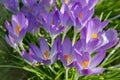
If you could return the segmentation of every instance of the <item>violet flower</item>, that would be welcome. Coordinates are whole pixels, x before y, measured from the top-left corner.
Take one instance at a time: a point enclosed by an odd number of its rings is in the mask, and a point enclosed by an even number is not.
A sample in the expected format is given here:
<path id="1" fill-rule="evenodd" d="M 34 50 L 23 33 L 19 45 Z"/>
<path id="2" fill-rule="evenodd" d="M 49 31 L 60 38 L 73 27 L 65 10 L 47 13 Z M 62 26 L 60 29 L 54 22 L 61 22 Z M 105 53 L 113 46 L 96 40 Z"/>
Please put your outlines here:
<path id="1" fill-rule="evenodd" d="M 22 51 L 22 55 L 24 59 L 33 64 L 33 65 L 37 63 L 37 61 L 33 58 L 34 54 L 32 50 L 30 48 L 28 54 L 26 51 Z"/>
<path id="2" fill-rule="evenodd" d="M 89 10 L 93 9 L 98 2 L 98 0 L 78 0 L 76 1 L 80 2 L 83 7 L 84 7 L 88 6 Z"/>
<path id="3" fill-rule="evenodd" d="M 71 14 L 72 16 L 71 10 L 69 10 L 68 6 L 65 4 L 63 4 L 60 10 L 60 13 L 61 25 L 64 26 L 64 32 L 67 33 L 67 32 L 71 27 L 73 24 L 73 20 Z"/>
<path id="4" fill-rule="evenodd" d="M 21 42 L 27 31 L 28 25 L 28 21 L 25 17 L 23 13 L 19 13 L 16 15 L 12 15 L 12 27 L 7 20 L 5 23 L 6 27 L 8 31 L 9 35 L 5 37 L 5 39 L 10 46 L 14 48 L 16 48 L 19 42 L 20 43 Z"/>
<path id="5" fill-rule="evenodd" d="M 83 28 L 81 32 L 81 40 L 85 40 L 83 42 L 84 45 L 83 46 L 85 47 L 83 51 L 86 51 L 91 53 L 95 51 L 99 51 L 108 49 L 112 47 L 118 42 L 119 38 L 118 39 L 116 30 L 110 29 L 106 30 L 108 31 L 103 31 L 103 29 L 108 23 L 108 21 L 107 20 L 103 22 L 102 22 L 97 18 L 93 18 L 95 19 L 91 19 L 86 26 L 86 27 Z"/>
<path id="6" fill-rule="evenodd" d="M 24 5 L 21 9 L 21 13 L 22 12 L 26 15 L 24 16 L 28 16 L 30 14 L 35 15 L 35 13 L 34 13 L 37 9 L 38 4 L 37 1 L 38 0 L 22 0 L 22 1 Z"/>
<path id="7" fill-rule="evenodd" d="M 89 10 L 88 6 L 83 7 L 80 2 L 76 2 L 72 7 L 71 10 L 73 15 L 74 25 L 74 32 L 77 33 L 83 28 L 92 17 L 94 13 L 94 9 Z"/>
<path id="8" fill-rule="evenodd" d="M 66 4 L 67 5 L 69 9 L 75 4 L 76 1 L 77 3 L 77 0 L 61 0 L 62 4 Z"/>
<path id="9" fill-rule="evenodd" d="M 67 38 L 66 37 L 62 45 L 61 45 L 59 41 L 59 43 L 58 47 L 59 45 L 58 51 L 59 53 L 60 59 L 65 67 L 73 67 L 74 65 L 74 51 L 73 53 L 74 50 L 73 49 L 72 42 Z"/>
<path id="10" fill-rule="evenodd" d="M 80 74 L 85 75 L 99 74 L 103 72 L 104 70 L 105 69 L 101 67 L 97 67 L 102 61 L 104 59 L 106 52 L 105 51 L 101 51 L 97 53 L 94 57 L 91 57 L 90 53 L 86 52 L 82 53 L 76 50 L 74 51 L 76 51 L 75 55 L 76 59 L 76 63 L 74 64 L 77 70 Z"/>
<path id="11" fill-rule="evenodd" d="M 19 11 L 19 1 L 17 0 L 1 0 L 0 3 L 4 4 L 5 7 L 12 12 L 15 13 Z"/>
<path id="12" fill-rule="evenodd" d="M 47 15 L 43 16 L 42 22 L 44 27 L 43 28 L 49 32 L 52 39 L 55 39 L 57 35 L 61 33 L 64 29 L 63 25 L 61 28 L 60 23 L 61 23 L 60 20 L 60 15 L 58 10 L 56 10 L 56 11 L 52 13 L 53 12 L 49 12 L 45 14 Z"/>
<path id="13" fill-rule="evenodd" d="M 28 30 L 30 33 L 34 33 L 38 32 L 38 31 L 40 27 L 40 23 L 39 22 L 35 17 L 35 16 L 29 13 L 27 17 L 28 19 L 29 24 L 28 25 Z"/>
<path id="14" fill-rule="evenodd" d="M 58 57 L 57 50 L 57 43 L 58 39 L 57 38 L 53 45 L 51 49 L 49 47 L 46 40 L 42 37 L 40 39 L 40 48 L 39 48 L 36 46 L 32 44 L 30 44 L 30 46 L 33 51 L 35 56 L 34 55 L 34 59 L 38 60 L 37 61 L 42 63 L 46 65 L 50 65 L 57 61 Z"/>

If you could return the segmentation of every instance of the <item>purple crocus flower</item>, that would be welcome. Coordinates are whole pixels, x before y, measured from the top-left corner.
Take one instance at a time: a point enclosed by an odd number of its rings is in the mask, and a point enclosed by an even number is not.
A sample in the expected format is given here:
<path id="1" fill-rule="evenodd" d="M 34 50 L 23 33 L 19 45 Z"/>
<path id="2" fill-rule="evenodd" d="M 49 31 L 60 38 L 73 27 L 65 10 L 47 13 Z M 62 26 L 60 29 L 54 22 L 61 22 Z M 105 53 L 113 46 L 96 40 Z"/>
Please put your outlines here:
<path id="1" fill-rule="evenodd" d="M 5 7 L 9 10 L 14 13 L 18 12 L 19 8 L 19 4 L 18 0 L 1 0 L 0 3 L 4 4 Z"/>
<path id="2" fill-rule="evenodd" d="M 34 14 L 36 17 L 40 22 L 42 25 L 42 17 L 46 15 L 46 12 L 49 12 L 52 8 L 54 5 L 56 1 L 57 0 L 43 0 L 39 1 L 39 2 L 34 12 Z"/>
<path id="3" fill-rule="evenodd" d="M 59 50 L 60 59 L 62 62 L 64 66 L 69 67 L 73 67 L 74 65 L 74 51 L 73 53 L 74 50 L 73 49 L 72 42 L 67 38 L 66 37 L 62 45 L 61 45 L 59 41 L 59 43 L 58 47 L 59 45 L 58 52 Z"/>
<path id="4" fill-rule="evenodd" d="M 66 4 L 67 5 L 69 9 L 75 4 L 76 1 L 77 3 L 77 0 L 61 0 L 62 4 Z"/>
<path id="5" fill-rule="evenodd" d="M 31 7 L 29 6 L 33 5 L 37 3 L 37 0 L 22 0 L 22 1 L 24 5 L 24 6 Z"/>
<path id="6" fill-rule="evenodd" d="M 33 64 L 36 64 L 38 62 L 33 58 L 34 54 L 33 52 L 30 48 L 28 54 L 26 51 L 22 51 L 22 55 L 24 59 Z"/>
<path id="7" fill-rule="evenodd" d="M 73 24 L 73 20 L 71 14 L 72 16 L 72 14 L 67 5 L 65 4 L 63 4 L 60 10 L 60 14 L 61 24 L 65 27 L 64 31 L 65 33 L 70 29 Z"/>
<path id="8" fill-rule="evenodd" d="M 27 17 L 28 19 L 29 24 L 28 25 L 28 30 L 30 33 L 34 33 L 38 32 L 40 25 L 39 21 L 35 18 L 35 16 L 29 13 Z"/>
<path id="9" fill-rule="evenodd" d="M 58 56 L 57 51 L 57 41 L 60 39 L 56 39 L 56 40 L 53 45 L 51 49 L 50 50 L 46 40 L 42 37 L 40 39 L 40 48 L 39 48 L 36 46 L 32 44 L 30 44 L 30 46 L 33 51 L 35 56 L 34 57 L 37 61 L 45 64 L 46 65 L 50 65 L 57 61 Z"/>
<path id="10" fill-rule="evenodd" d="M 60 23 L 61 23 L 60 20 L 60 15 L 58 10 L 54 11 L 56 12 L 47 12 L 45 16 L 43 16 L 42 22 L 44 27 L 43 28 L 49 32 L 51 36 L 52 39 L 53 37 L 53 39 L 64 30 L 64 29 L 63 25 L 61 28 Z"/>
<path id="11" fill-rule="evenodd" d="M 25 17 L 23 13 L 19 13 L 16 15 L 12 15 L 12 27 L 7 20 L 5 23 L 6 27 L 8 31 L 9 35 L 5 37 L 6 40 L 8 44 L 14 48 L 16 48 L 19 42 L 20 43 L 21 42 L 26 33 L 28 25 L 28 21 Z"/>
<path id="12" fill-rule="evenodd" d="M 94 13 L 94 9 L 89 10 L 88 6 L 84 7 L 82 6 L 80 2 L 76 2 L 72 7 L 71 10 L 73 15 L 74 25 L 74 32 L 78 33 L 87 23 L 91 18 L 92 17 Z"/>
<path id="13" fill-rule="evenodd" d="M 82 53 L 77 51 L 78 50 L 74 50 L 76 51 L 75 55 L 76 59 L 76 63 L 74 64 L 77 70 L 80 74 L 85 75 L 99 74 L 103 72 L 105 70 L 101 67 L 97 67 L 102 61 L 104 59 L 106 52 L 105 51 L 101 51 L 97 53 L 94 57 L 91 58 L 91 57 L 90 53 L 86 52 Z"/>
<path id="14" fill-rule="evenodd" d="M 98 0 L 78 0 L 76 1 L 80 2 L 83 7 L 89 6 L 88 7 L 90 10 L 93 9 L 98 2 Z"/>
<path id="15" fill-rule="evenodd" d="M 91 53 L 95 51 L 105 50 L 110 48 L 114 46 L 118 41 L 119 40 L 117 36 L 117 31 L 116 31 L 112 29 L 108 29 L 107 31 L 103 31 L 103 29 L 108 23 L 108 21 L 107 20 L 103 22 L 102 22 L 97 18 L 93 18 L 95 19 L 91 19 L 86 26 L 86 27 L 83 28 L 81 32 L 81 40 L 85 40 L 83 41 L 82 41 L 84 45 L 83 44 L 84 48 L 85 46 L 84 51 L 91 52 Z"/>
<path id="16" fill-rule="evenodd" d="M 22 0 L 22 1 L 24 5 L 21 9 L 21 13 L 22 12 L 26 15 L 24 16 L 28 16 L 30 14 L 36 15 L 34 13 L 37 9 L 38 4 L 37 1 L 38 0 Z"/>

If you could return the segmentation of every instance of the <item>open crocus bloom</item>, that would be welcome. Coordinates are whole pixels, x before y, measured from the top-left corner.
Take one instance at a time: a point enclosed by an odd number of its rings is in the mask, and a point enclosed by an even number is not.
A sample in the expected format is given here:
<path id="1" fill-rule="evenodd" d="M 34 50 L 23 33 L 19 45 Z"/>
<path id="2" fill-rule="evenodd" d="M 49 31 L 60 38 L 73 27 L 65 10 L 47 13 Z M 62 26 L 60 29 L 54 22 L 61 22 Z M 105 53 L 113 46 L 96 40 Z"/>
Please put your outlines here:
<path id="1" fill-rule="evenodd" d="M 77 70 L 80 74 L 85 75 L 99 74 L 103 72 L 105 70 L 103 68 L 99 67 L 97 67 L 102 61 L 104 59 L 106 52 L 105 51 L 101 51 L 97 53 L 94 57 L 90 57 L 92 56 L 87 52 L 82 53 L 77 51 L 78 50 L 74 50 L 77 52 L 75 53 L 76 61 L 75 66 Z"/>
<path id="2" fill-rule="evenodd" d="M 74 63 L 74 54 L 72 44 L 72 42 L 67 38 L 66 37 L 62 45 L 59 45 L 60 49 L 59 47 L 59 52 L 60 58 L 64 66 L 69 67 L 73 67 Z"/>
<path id="3" fill-rule="evenodd" d="M 46 65 L 50 65 L 54 63 L 56 61 L 57 61 L 58 56 L 57 51 L 57 46 L 56 48 L 57 44 L 58 39 L 57 38 L 53 45 L 51 49 L 49 49 L 49 47 L 47 43 L 43 37 L 41 37 L 40 40 L 40 48 L 39 48 L 36 46 L 32 44 L 30 44 L 30 46 L 34 53 L 34 59 L 38 60 L 37 61 L 42 63 Z"/>
<path id="4" fill-rule="evenodd" d="M 84 41 L 84 45 L 82 46 L 86 47 L 84 50 L 84 51 L 92 53 L 91 52 L 97 51 L 104 50 L 105 50 L 112 47 L 117 43 L 119 39 L 118 39 L 116 30 L 110 29 L 106 30 L 108 31 L 103 31 L 103 29 L 108 23 L 108 21 L 107 20 L 103 22 L 102 22 L 97 18 L 93 18 L 95 19 L 91 19 L 86 26 L 86 27 L 83 28 L 81 32 L 81 40 L 84 40 L 83 43 Z"/>
<path id="5" fill-rule="evenodd" d="M 22 55 L 24 59 L 33 64 L 33 65 L 37 63 L 37 61 L 33 58 L 34 54 L 32 50 L 30 48 L 28 54 L 26 51 L 22 51 Z"/>
<path id="6" fill-rule="evenodd" d="M 94 9 L 89 10 L 88 6 L 84 7 L 82 6 L 80 2 L 76 2 L 72 7 L 71 9 L 73 16 L 74 21 L 73 19 L 74 23 L 74 30 L 75 32 L 79 32 L 87 23 L 92 17 L 94 13 Z"/>
<path id="7" fill-rule="evenodd" d="M 5 37 L 6 40 L 9 45 L 15 48 L 18 44 L 19 43 L 21 42 L 27 31 L 28 23 L 28 21 L 25 17 L 23 13 L 19 13 L 16 15 L 12 15 L 12 26 L 10 25 L 8 21 L 7 20 L 5 24 L 8 31 L 9 35 Z"/>

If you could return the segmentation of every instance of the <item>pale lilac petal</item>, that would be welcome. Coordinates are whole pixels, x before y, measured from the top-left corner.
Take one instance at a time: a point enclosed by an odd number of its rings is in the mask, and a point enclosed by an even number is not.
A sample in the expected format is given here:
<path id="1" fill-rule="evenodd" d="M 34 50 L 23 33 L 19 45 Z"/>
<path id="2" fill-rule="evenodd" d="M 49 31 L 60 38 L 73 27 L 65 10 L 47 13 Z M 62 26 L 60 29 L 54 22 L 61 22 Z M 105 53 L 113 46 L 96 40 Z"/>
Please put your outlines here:
<path id="1" fill-rule="evenodd" d="M 106 51 L 101 51 L 99 52 L 92 58 L 91 63 L 89 66 L 89 68 L 93 68 L 97 66 L 102 62 L 105 57 L 106 53 Z"/>
<path id="2" fill-rule="evenodd" d="M 97 68 L 91 69 L 93 75 L 94 73 L 94 75 L 97 74 L 103 73 L 104 69 L 104 68 L 99 67 Z"/>
<path id="3" fill-rule="evenodd" d="M 72 50 L 72 45 L 71 41 L 67 38 L 65 38 L 65 39 L 62 46 L 63 48 L 63 53 L 66 54 L 71 54 Z"/>
<path id="4" fill-rule="evenodd" d="M 49 47 L 46 40 L 42 37 L 40 37 L 40 48 L 43 55 L 45 51 L 49 51 Z"/>

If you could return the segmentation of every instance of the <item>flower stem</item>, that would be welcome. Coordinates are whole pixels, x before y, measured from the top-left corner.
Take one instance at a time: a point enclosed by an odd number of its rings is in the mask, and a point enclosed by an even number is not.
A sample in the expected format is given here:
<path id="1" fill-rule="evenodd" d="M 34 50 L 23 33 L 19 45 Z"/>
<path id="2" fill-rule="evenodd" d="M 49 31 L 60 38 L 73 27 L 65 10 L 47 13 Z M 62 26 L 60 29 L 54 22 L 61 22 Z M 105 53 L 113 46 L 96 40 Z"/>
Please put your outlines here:
<path id="1" fill-rule="evenodd" d="M 20 43 L 20 48 L 23 50 L 25 50 L 23 46 L 22 40 Z"/>
<path id="2" fill-rule="evenodd" d="M 66 71 L 66 75 L 65 76 L 66 80 L 68 80 L 68 74 L 69 68 L 65 67 Z"/>
<path id="3" fill-rule="evenodd" d="M 74 80 L 78 80 L 79 77 L 79 73 L 77 71 L 74 78 Z"/>
<path id="4" fill-rule="evenodd" d="M 72 41 L 72 45 L 74 45 L 76 40 L 77 33 L 74 33 L 73 40 Z"/>
<path id="5" fill-rule="evenodd" d="M 53 73 L 56 74 L 57 74 L 55 70 L 53 70 L 51 66 L 52 65 L 48 66 Z"/>
<path id="6" fill-rule="evenodd" d="M 62 38 L 62 42 L 63 44 L 66 34 L 66 32 L 64 32 Z"/>

